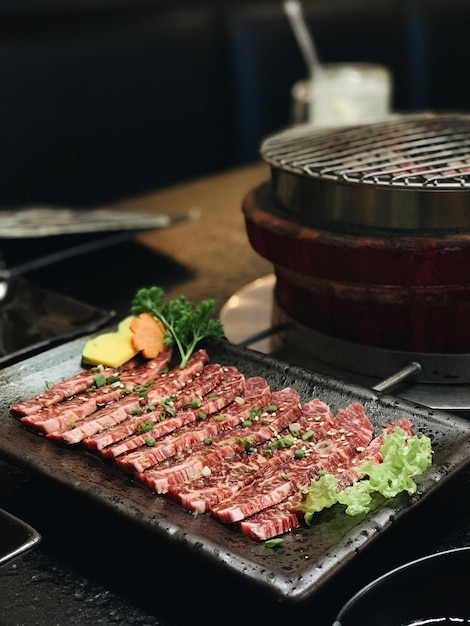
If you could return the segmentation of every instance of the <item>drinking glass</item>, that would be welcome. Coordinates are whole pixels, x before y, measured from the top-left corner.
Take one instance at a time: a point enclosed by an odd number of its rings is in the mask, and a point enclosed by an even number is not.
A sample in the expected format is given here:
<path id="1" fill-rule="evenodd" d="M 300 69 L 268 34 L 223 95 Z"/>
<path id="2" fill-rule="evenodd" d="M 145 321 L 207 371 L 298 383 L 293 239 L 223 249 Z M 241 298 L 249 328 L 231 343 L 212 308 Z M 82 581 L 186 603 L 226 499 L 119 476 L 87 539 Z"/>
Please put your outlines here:
<path id="1" fill-rule="evenodd" d="M 292 123 L 307 122 L 319 127 L 331 127 L 372 122 L 384 119 L 391 113 L 392 87 L 392 76 L 390 70 L 384 65 L 365 63 L 332 63 L 321 65 L 315 69 L 310 80 L 298 81 L 292 88 Z"/>

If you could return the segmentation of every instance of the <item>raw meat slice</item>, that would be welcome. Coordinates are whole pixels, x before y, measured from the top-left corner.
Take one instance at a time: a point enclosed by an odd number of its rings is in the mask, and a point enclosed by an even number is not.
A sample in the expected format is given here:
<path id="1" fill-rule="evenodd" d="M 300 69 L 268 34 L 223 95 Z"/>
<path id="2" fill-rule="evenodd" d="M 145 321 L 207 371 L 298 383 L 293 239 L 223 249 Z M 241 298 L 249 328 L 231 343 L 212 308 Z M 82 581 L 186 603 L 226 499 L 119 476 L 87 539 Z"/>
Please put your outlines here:
<path id="1" fill-rule="evenodd" d="M 176 418 L 176 409 L 212 390 L 220 380 L 222 368 L 219 364 L 208 364 L 178 393 L 174 396 L 166 398 L 158 404 L 155 410 L 149 411 L 141 415 L 131 415 L 125 422 L 86 438 L 82 442 L 89 448 L 100 451 L 106 456 L 117 456 L 123 452 L 119 450 L 121 442 L 126 442 L 125 452 L 143 444 L 129 440 L 142 429 L 142 424 L 151 421 L 159 425 L 152 431 L 152 436 L 156 438 L 163 436 L 186 424 L 197 419 L 197 410 L 180 410 Z"/>
<path id="2" fill-rule="evenodd" d="M 168 373 L 160 376 L 156 382 L 149 387 L 130 394 L 118 400 L 93 414 L 88 416 L 81 420 L 72 427 L 66 426 L 62 429 L 47 434 L 48 438 L 61 439 L 69 444 L 76 443 L 98 432 L 122 422 L 135 410 L 150 403 L 155 404 L 184 387 L 187 382 L 192 379 L 196 372 L 201 371 L 208 358 L 206 351 L 199 351 L 190 358 L 184 369 L 177 366 Z"/>
<path id="3" fill-rule="evenodd" d="M 264 541 L 285 533 L 301 526 L 301 519 L 298 512 L 294 511 L 298 500 L 297 496 L 289 498 L 278 504 L 263 510 L 243 520 L 239 524 L 239 528 L 242 533 L 255 540 Z"/>
<path id="4" fill-rule="evenodd" d="M 109 376 L 108 380 L 117 379 L 113 382 L 94 389 L 92 384 L 86 392 L 71 397 L 53 405 L 43 407 L 37 412 L 20 418 L 23 423 L 45 433 L 51 433 L 63 428 L 68 429 L 77 422 L 92 414 L 102 406 L 118 400 L 131 390 L 136 385 L 144 384 L 161 375 L 171 359 L 171 351 L 166 351 L 154 359 L 132 369 L 128 369 L 117 375 Z M 92 382 L 93 384 L 97 375 L 95 371 Z M 103 372 L 100 370 L 99 374 L 104 376 Z"/>
<path id="5" fill-rule="evenodd" d="M 36 413 L 42 409 L 59 403 L 66 399 L 84 391 L 93 385 L 94 379 L 98 372 L 89 370 L 84 370 L 75 375 L 57 383 L 43 392 L 30 399 L 12 404 L 10 408 L 11 412 L 18 415 L 31 415 Z M 108 377 L 118 374 L 116 370 L 112 368 L 99 368 L 99 372 Z"/>
<path id="6" fill-rule="evenodd" d="M 184 368 L 175 367 L 162 377 L 156 384 L 149 388 L 147 396 L 147 401 L 149 405 L 159 403 L 163 398 L 173 395 L 185 387 L 204 367 L 209 360 L 208 354 L 205 350 L 201 349 L 191 355 Z"/>
<path id="7" fill-rule="evenodd" d="M 365 449 L 353 458 L 350 465 L 346 468 L 340 468 L 332 472 L 338 480 L 338 489 L 342 489 L 347 486 L 354 483 L 361 478 L 357 471 L 360 464 L 366 460 L 373 460 L 378 463 L 382 462 L 383 458 L 381 452 L 381 448 L 383 444 L 384 435 L 384 431 L 390 433 L 396 426 L 402 429 L 410 436 L 414 436 L 414 429 L 411 421 L 407 418 L 402 418 L 395 421 L 391 424 L 385 424 L 381 433 L 371 441 Z"/>
<path id="8" fill-rule="evenodd" d="M 296 508 L 302 497 L 302 493 L 296 493 L 280 503 L 253 515 L 241 521 L 239 525 L 240 531 L 253 539 L 264 541 L 301 526 L 301 521 L 302 512 Z M 381 449 L 383 442 L 383 432 L 370 442 L 363 451 L 352 458 L 351 463 L 348 467 L 335 469 L 331 472 L 338 480 L 338 489 L 342 489 L 362 478 L 358 473 L 358 468 L 363 461 L 370 460 L 382 461 Z M 402 419 L 385 426 L 387 432 L 391 432 L 395 426 L 399 426 L 411 436 L 413 432 L 412 423 L 407 419 Z"/>
<path id="9" fill-rule="evenodd" d="M 202 441 L 205 437 L 203 428 L 204 424 L 195 430 L 194 425 L 190 425 L 178 430 L 175 435 L 171 434 L 160 440 L 155 440 L 155 436 L 152 432 L 153 445 L 149 446 L 145 444 L 146 436 L 141 446 L 116 458 L 118 465 L 127 471 L 135 471 L 140 472 L 186 449 L 198 441 Z M 214 414 L 223 409 L 237 397 L 241 396 L 245 390 L 245 377 L 236 367 L 225 367 L 220 383 L 204 400 L 198 410 L 208 415 Z"/>
<path id="10" fill-rule="evenodd" d="M 220 384 L 211 391 L 207 400 L 202 398 L 200 406 L 195 409 L 186 409 L 178 411 L 174 417 L 161 421 L 157 421 L 149 432 L 141 435 L 135 434 L 102 450 L 102 454 L 107 457 L 118 457 L 131 452 L 142 446 L 148 447 L 148 439 L 150 435 L 152 445 L 163 447 L 163 442 L 169 442 L 180 434 L 203 426 L 196 426 L 195 423 L 200 424 L 202 417 L 206 418 L 217 411 L 226 402 L 237 396 L 244 385 L 244 376 L 237 371 L 226 371 L 219 379 Z M 217 390 L 225 389 L 226 396 L 219 396 Z M 218 404 L 214 403 L 213 393 L 218 399 Z"/>
<path id="11" fill-rule="evenodd" d="M 236 452 L 277 438 L 278 434 L 290 424 L 297 421 L 300 416 L 300 406 L 298 392 L 290 387 L 279 391 L 272 392 L 271 401 L 276 410 L 271 412 L 272 408 L 268 407 L 260 413 L 251 425 L 236 427 L 227 433 L 223 433 L 216 437 L 208 444 L 200 443 L 192 450 L 183 454 L 179 457 L 173 457 L 145 471 L 137 472 L 136 478 L 145 485 L 157 493 L 167 493 L 170 485 L 196 479 L 209 473 L 219 466 L 223 459 L 231 458 Z"/>
<path id="12" fill-rule="evenodd" d="M 243 450 L 237 450 L 231 457 L 225 458 L 211 470 L 209 475 L 182 483 L 170 484 L 168 488 L 168 495 L 186 508 L 196 513 L 202 513 L 209 510 L 218 503 L 228 498 L 241 489 L 255 480 L 263 469 L 285 463 L 288 453 L 284 450 L 279 450 L 276 454 L 271 454 L 268 446 L 263 444 L 252 452 L 248 453 Z"/>
<path id="13" fill-rule="evenodd" d="M 229 459 L 224 459 L 218 467 L 209 476 L 181 484 L 169 485 L 169 496 L 190 510 L 199 513 L 209 510 L 217 503 L 229 497 L 257 478 L 260 471 L 266 471 L 267 467 L 275 467 L 290 459 L 293 454 L 292 450 L 273 447 L 269 444 L 260 446 L 256 453 L 239 450 Z M 307 440 L 320 440 L 332 426 L 334 418 L 328 406 L 318 399 L 314 399 L 302 406 L 302 412 L 296 424 L 290 424 L 289 434 L 297 432 L 302 441 Z"/>
<path id="14" fill-rule="evenodd" d="M 329 471 L 348 462 L 352 456 L 360 452 L 371 440 L 373 433 L 373 427 L 361 403 L 355 403 L 344 409 L 340 410 L 335 421 L 335 427 L 329 430 L 325 439 L 315 442 L 305 442 L 307 452 L 300 458 L 294 458 L 278 468 L 268 470 L 265 477 L 259 478 L 230 498 L 213 507 L 211 511 L 212 515 L 224 523 L 238 522 L 253 514 L 280 502 L 300 489 L 312 479 L 321 470 Z"/>

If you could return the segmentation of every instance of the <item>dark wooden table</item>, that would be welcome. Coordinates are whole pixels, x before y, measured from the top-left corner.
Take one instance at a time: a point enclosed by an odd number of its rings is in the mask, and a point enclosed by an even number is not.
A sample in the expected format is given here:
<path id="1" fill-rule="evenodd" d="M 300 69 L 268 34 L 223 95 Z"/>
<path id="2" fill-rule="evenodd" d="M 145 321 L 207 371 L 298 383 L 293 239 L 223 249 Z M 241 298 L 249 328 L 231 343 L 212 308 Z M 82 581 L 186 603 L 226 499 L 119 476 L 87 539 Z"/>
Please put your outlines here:
<path id="1" fill-rule="evenodd" d="M 150 543 L 158 540 L 142 535 L 142 529 L 42 478 L 0 461 L 0 506 L 36 526 L 43 538 L 37 547 L 0 570 L 0 622 L 1 626 L 88 624 L 185 626 L 189 623 L 215 625 L 306 622 L 318 626 L 330 625 L 342 604 L 363 585 L 389 569 L 419 556 L 470 543 L 470 467 L 458 474 L 361 553 L 305 604 L 285 607 L 251 589 L 242 582 L 164 544 Z M 248 191 L 269 177 L 268 168 L 262 163 L 124 201 L 116 208 L 180 213 L 194 207 L 200 210 L 200 219 L 163 230 L 150 232 L 119 244 L 28 274 L 32 282 L 73 296 L 94 305 L 114 309 L 119 317 L 127 314 L 133 293 L 141 286 L 161 285 L 171 297 L 183 293 L 194 301 L 216 296 L 219 308 L 237 290 L 255 278 L 271 273 L 271 266 L 251 249 L 245 231 L 240 202 Z"/>

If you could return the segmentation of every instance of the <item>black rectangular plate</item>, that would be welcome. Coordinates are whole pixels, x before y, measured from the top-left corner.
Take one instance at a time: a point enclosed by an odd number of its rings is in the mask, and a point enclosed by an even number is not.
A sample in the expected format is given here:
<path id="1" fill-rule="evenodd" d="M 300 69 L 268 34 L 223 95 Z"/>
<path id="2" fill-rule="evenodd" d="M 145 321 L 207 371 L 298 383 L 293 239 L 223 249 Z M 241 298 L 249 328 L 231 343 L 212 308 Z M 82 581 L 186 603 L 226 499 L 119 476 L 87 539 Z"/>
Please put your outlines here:
<path id="1" fill-rule="evenodd" d="M 193 515 L 164 496 L 157 496 L 132 481 L 115 467 L 77 447 L 65 448 L 24 429 L 18 420 L 9 414 L 9 404 L 30 397 L 44 390 L 44 381 L 58 381 L 79 371 L 81 352 L 85 337 L 35 356 L 0 372 L 2 396 L 0 453 L 9 461 L 42 474 L 106 506 L 118 515 L 145 527 L 170 543 L 205 558 L 216 567 L 228 570 L 284 602 L 298 603 L 311 596 L 361 550 L 372 542 L 393 523 L 443 484 L 470 461 L 470 422 L 462 418 L 409 403 L 393 396 L 381 395 L 371 390 L 348 384 L 283 363 L 250 350 L 219 341 L 208 344 L 207 349 L 212 361 L 235 365 L 247 376 L 264 375 L 274 390 L 289 386 L 297 389 L 303 401 L 318 397 L 330 405 L 334 412 L 356 400 L 363 403 L 378 433 L 383 423 L 407 416 L 412 421 L 417 432 L 431 436 L 434 453 L 433 464 L 418 480 L 418 490 L 414 496 L 402 495 L 383 503 L 365 516 L 349 517 L 339 505 L 321 513 L 311 527 L 295 530 L 284 535 L 284 542 L 280 550 L 273 550 L 220 523 L 208 515 Z"/>
<path id="2" fill-rule="evenodd" d="M 0 367 L 10 365 L 44 350 L 81 336 L 93 333 L 113 319 L 114 312 L 100 309 L 61 294 L 40 287 L 19 276 L 11 276 L 2 280 L 2 294 L 0 298 Z"/>
<path id="3" fill-rule="evenodd" d="M 40 534 L 31 526 L 22 520 L 0 508 L 0 567 L 8 563 L 36 545 L 41 539 Z"/>

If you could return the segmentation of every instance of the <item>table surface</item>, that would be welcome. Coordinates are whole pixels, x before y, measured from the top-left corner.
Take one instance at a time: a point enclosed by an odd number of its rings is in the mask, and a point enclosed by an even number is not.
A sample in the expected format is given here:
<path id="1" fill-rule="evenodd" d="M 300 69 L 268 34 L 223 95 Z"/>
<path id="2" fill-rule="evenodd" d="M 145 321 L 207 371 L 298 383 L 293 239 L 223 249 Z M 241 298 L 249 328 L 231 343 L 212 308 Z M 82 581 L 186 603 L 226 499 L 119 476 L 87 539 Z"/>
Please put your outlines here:
<path id="1" fill-rule="evenodd" d="M 45 479 L 0 461 L 0 506 L 31 524 L 43 535 L 40 545 L 0 569 L 0 622 L 1 626 L 82 624 L 183 626 L 191 622 L 209 624 L 252 624 L 284 619 L 307 619 L 316 626 L 330 625 L 343 603 L 362 586 L 392 568 L 420 556 L 455 547 L 470 545 L 469 465 L 364 550 L 305 603 L 286 606 L 245 586 L 243 582 L 224 572 L 222 576 L 209 565 L 152 537 L 144 536 L 137 526 Z M 200 211 L 200 219 L 138 236 L 116 245 L 27 274 L 31 282 L 66 294 L 96 306 L 115 310 L 118 318 L 127 314 L 132 296 L 140 286 L 161 285 L 170 297 L 184 294 L 194 301 L 215 296 L 219 309 L 233 293 L 251 281 L 272 272 L 272 266 L 253 251 L 247 239 L 241 206 L 245 194 L 270 176 L 266 164 L 256 164 L 123 201 L 116 208 L 131 210 L 181 213 L 194 208 Z"/>

